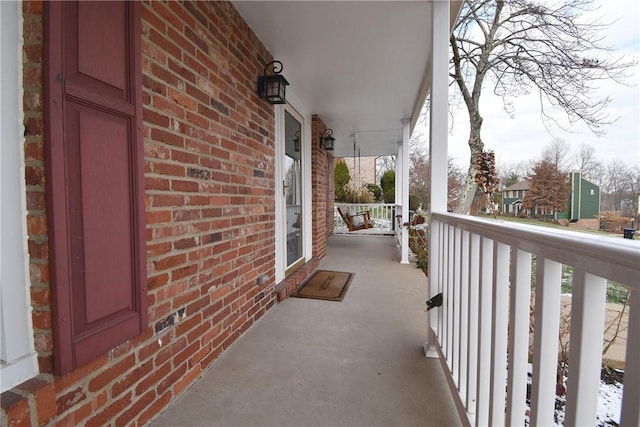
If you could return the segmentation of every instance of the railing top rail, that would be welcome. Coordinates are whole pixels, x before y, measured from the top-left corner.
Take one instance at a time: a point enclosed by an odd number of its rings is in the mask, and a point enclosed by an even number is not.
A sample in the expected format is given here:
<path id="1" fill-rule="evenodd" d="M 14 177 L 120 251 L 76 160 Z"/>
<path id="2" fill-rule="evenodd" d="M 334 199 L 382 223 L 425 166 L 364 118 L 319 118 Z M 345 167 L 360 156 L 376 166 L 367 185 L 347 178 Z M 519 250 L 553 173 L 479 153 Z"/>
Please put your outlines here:
<path id="1" fill-rule="evenodd" d="M 567 230 L 515 223 L 499 220 L 480 218 L 464 215 L 441 212 L 431 212 L 431 221 L 440 221 L 459 228 L 561 263 L 607 279 L 622 283 L 632 288 L 640 290 L 640 241 L 596 235 Z"/>

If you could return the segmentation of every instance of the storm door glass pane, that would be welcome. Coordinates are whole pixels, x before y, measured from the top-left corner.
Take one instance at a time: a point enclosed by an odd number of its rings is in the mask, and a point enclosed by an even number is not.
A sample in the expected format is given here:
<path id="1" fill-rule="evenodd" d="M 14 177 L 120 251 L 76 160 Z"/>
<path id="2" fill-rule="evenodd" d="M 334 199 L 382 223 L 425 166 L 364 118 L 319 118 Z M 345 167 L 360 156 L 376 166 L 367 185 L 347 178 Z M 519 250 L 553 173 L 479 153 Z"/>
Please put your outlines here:
<path id="1" fill-rule="evenodd" d="M 285 138 L 284 175 L 284 195 L 286 210 L 286 223 L 287 269 L 302 258 L 303 254 L 302 225 L 302 173 L 301 152 L 302 140 L 301 136 L 302 128 L 301 123 L 288 112 L 285 110 Z"/>

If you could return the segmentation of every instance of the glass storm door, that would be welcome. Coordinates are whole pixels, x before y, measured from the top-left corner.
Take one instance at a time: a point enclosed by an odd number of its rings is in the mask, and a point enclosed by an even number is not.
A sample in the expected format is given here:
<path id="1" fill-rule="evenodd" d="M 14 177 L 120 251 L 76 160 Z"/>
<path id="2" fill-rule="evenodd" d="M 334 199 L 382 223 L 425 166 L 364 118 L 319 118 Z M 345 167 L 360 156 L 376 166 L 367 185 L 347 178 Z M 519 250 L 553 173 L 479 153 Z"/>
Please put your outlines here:
<path id="1" fill-rule="evenodd" d="M 285 110 L 284 150 L 283 169 L 283 194 L 285 209 L 286 271 L 290 272 L 303 262 L 303 221 L 302 202 L 303 198 L 302 175 L 302 119 L 295 113 Z"/>

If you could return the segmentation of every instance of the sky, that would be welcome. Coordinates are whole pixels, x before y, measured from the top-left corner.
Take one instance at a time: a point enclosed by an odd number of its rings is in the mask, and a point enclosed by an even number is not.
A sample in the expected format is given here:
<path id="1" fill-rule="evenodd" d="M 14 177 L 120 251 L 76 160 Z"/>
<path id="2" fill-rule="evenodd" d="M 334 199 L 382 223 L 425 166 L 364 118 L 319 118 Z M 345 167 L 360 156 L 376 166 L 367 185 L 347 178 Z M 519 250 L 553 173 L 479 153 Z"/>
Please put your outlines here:
<path id="1" fill-rule="evenodd" d="M 617 118 L 616 122 L 605 127 L 605 135 L 601 137 L 596 136 L 583 124 L 573 126 L 570 133 L 558 128 L 551 129 L 552 134 L 545 127 L 541 117 L 538 94 L 534 94 L 520 97 L 514 100 L 515 112 L 513 119 L 505 112 L 500 98 L 494 96 L 490 88 L 485 87 L 481 99 L 481 112 L 483 119 L 482 137 L 486 150 L 494 150 L 498 167 L 513 165 L 524 160 L 539 160 L 544 149 L 556 138 L 566 141 L 571 149 L 571 155 L 576 154 L 581 143 L 593 146 L 600 162 L 607 163 L 617 158 L 629 164 L 640 166 L 640 65 L 636 65 L 632 71 L 634 87 L 627 87 L 610 81 L 602 82 L 600 92 L 612 99 L 607 111 L 610 119 Z M 606 22 L 614 22 L 605 36 L 605 44 L 613 46 L 618 54 L 623 54 L 628 59 L 640 60 L 640 34 L 639 23 L 640 19 L 639 2 L 635 0 L 614 1 L 596 0 L 600 7 L 597 13 L 603 16 Z M 469 163 L 468 131 L 468 116 L 465 107 L 461 103 L 449 125 L 452 129 L 449 136 L 449 156 L 465 170 Z M 559 118 L 565 115 L 561 112 Z"/>

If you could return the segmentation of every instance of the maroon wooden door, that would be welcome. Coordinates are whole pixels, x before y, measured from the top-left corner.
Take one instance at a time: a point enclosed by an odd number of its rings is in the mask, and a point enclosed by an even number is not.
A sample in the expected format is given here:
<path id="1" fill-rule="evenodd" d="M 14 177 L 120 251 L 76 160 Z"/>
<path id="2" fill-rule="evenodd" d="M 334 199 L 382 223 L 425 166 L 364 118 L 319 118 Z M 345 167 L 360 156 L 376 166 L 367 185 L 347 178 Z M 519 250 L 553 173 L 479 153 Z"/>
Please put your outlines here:
<path id="1" fill-rule="evenodd" d="M 67 372 L 140 333 L 146 326 L 145 304 L 143 166 L 141 95 L 139 6 L 137 2 L 81 2 L 47 2 L 46 70 L 47 140 L 48 203 L 53 294 L 54 298 L 54 360 L 57 373 Z"/>

